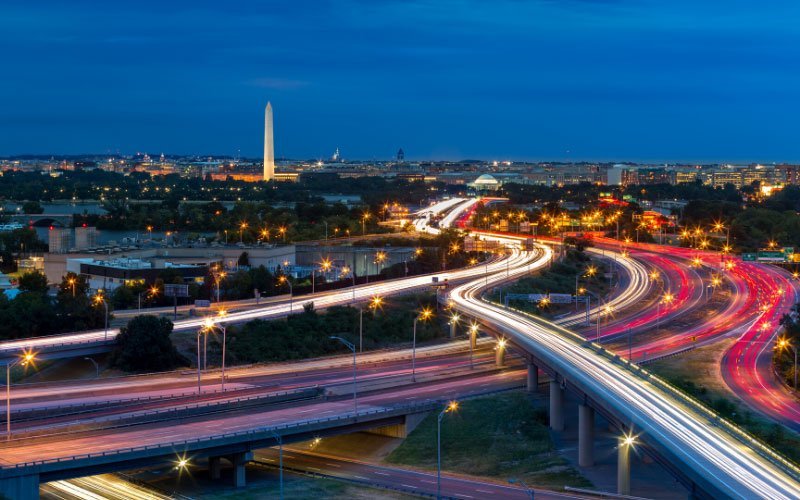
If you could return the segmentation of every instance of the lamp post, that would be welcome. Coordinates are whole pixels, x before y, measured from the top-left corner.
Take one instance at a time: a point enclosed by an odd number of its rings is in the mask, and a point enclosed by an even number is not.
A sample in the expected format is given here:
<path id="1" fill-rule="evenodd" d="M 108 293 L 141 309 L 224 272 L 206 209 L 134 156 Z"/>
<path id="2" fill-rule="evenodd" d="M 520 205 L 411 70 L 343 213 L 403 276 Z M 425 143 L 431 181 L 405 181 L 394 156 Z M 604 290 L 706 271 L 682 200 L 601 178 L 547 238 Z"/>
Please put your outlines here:
<path id="1" fill-rule="evenodd" d="M 68 283 L 71 287 L 72 293 L 72 297 L 75 298 L 76 292 L 75 290 L 76 280 L 75 278 L 70 278 L 68 279 Z"/>
<path id="2" fill-rule="evenodd" d="M 151 298 L 155 297 L 158 293 L 159 289 L 155 286 L 152 286 L 151 288 L 145 291 L 140 292 L 138 295 L 138 309 L 141 313 L 142 303 L 142 297 L 145 293 L 149 293 Z"/>
<path id="3" fill-rule="evenodd" d="M 36 353 L 26 352 L 21 358 L 6 364 L 6 439 L 10 441 L 11 435 L 11 402 L 10 398 L 11 382 L 11 368 L 16 365 L 25 366 L 33 362 Z"/>
<path id="4" fill-rule="evenodd" d="M 240 237 L 240 243 L 243 243 L 243 232 L 248 226 L 247 222 L 242 222 L 239 227 Z"/>
<path id="5" fill-rule="evenodd" d="M 202 329 L 206 335 L 214 331 L 214 329 L 218 329 L 223 333 L 221 370 L 221 389 L 223 393 L 225 390 L 225 383 L 226 379 L 225 375 L 226 359 L 226 340 L 227 326 L 221 323 L 215 323 L 212 318 L 206 318 L 203 325 Z M 218 318 L 224 318 L 227 313 L 225 310 L 218 310 Z M 206 353 L 204 351 L 204 368 L 206 368 L 206 362 L 205 357 Z M 199 366 L 199 359 L 198 364 Z"/>
<path id="6" fill-rule="evenodd" d="M 94 300 L 96 304 L 102 303 L 104 307 L 105 311 L 105 319 L 104 336 L 104 340 L 108 340 L 108 322 L 109 312 L 107 300 L 105 298 L 100 292 L 95 296 Z"/>
<path id="7" fill-rule="evenodd" d="M 474 369 L 474 350 L 476 346 L 478 330 L 480 326 L 476 323 L 472 323 L 469 330 L 470 336 L 470 369 Z"/>
<path id="8" fill-rule="evenodd" d="M 794 390 L 797 391 L 798 371 L 798 349 L 794 346 L 786 339 L 778 339 L 777 347 L 781 349 L 786 348 L 793 350 L 794 358 L 793 373 L 794 377 L 793 386 Z"/>
<path id="9" fill-rule="evenodd" d="M 437 499 L 441 499 L 441 423 L 443 418 L 446 413 L 456 411 L 458 407 L 458 403 L 455 401 L 451 401 L 439 414 L 437 420 Z"/>
<path id="10" fill-rule="evenodd" d="M 85 357 L 82 359 L 90 361 L 94 366 L 96 371 L 96 378 L 99 378 L 99 372 L 100 372 L 98 363 L 92 358 L 88 357 Z"/>
<path id="11" fill-rule="evenodd" d="M 533 489 L 534 488 L 529 487 L 523 480 L 519 479 L 512 478 L 507 481 L 511 484 L 514 484 L 519 483 L 526 491 L 530 499 L 530 500 L 534 500 L 535 498 L 535 493 Z"/>
<path id="12" fill-rule="evenodd" d="M 354 417 L 356 417 L 358 412 L 357 393 L 357 388 L 356 384 L 357 382 L 356 376 L 357 372 L 356 355 L 356 348 L 354 344 L 338 336 L 331 336 L 330 339 L 334 340 L 338 340 L 351 350 L 353 354 L 353 388 L 354 410 Z"/>
<path id="13" fill-rule="evenodd" d="M 291 282 L 286 276 L 287 275 L 282 275 L 279 279 L 279 283 L 288 285 L 290 292 L 290 306 L 289 313 L 293 312 L 292 311 L 293 297 L 293 288 Z"/>
<path id="14" fill-rule="evenodd" d="M 279 496 L 280 500 L 284 500 L 284 492 L 283 469 L 283 455 L 282 436 L 278 435 L 276 432 L 272 431 L 272 434 L 275 438 L 278 443 L 279 447 L 279 492 L 280 492 Z"/>
<path id="15" fill-rule="evenodd" d="M 661 304 L 663 303 L 667 305 L 671 304 L 674 299 L 674 295 L 670 292 L 666 292 L 662 299 L 658 301 L 657 310 L 657 333 L 660 329 L 660 314 Z"/>
<path id="16" fill-rule="evenodd" d="M 415 373 L 416 344 L 417 321 L 421 320 L 425 321 L 431 317 L 433 313 L 430 309 L 424 308 L 420 313 L 413 321 L 412 351 L 412 382 L 416 382 Z"/>

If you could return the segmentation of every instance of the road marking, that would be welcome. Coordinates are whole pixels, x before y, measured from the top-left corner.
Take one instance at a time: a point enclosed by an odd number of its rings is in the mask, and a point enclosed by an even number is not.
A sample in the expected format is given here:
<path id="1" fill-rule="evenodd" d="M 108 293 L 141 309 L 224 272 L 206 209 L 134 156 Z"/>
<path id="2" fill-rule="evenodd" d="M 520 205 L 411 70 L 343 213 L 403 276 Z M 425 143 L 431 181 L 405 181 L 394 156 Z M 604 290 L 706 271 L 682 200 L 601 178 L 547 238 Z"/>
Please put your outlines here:
<path id="1" fill-rule="evenodd" d="M 489 493 L 490 494 L 495 493 L 492 491 L 480 489 L 476 489 L 477 492 L 485 493 Z"/>
<path id="2" fill-rule="evenodd" d="M 427 480 L 422 480 L 422 482 L 432 484 L 436 484 L 436 482 L 435 481 Z"/>
<path id="3" fill-rule="evenodd" d="M 309 465 L 308 469 L 313 470 L 320 471 L 322 470 L 316 467 L 310 467 Z"/>
<path id="4" fill-rule="evenodd" d="M 457 497 L 466 498 L 474 498 L 473 496 L 461 494 L 454 494 L 453 496 Z"/>
<path id="5" fill-rule="evenodd" d="M 368 480 L 368 478 L 361 476 L 354 475 L 353 477 L 359 479 L 364 480 Z"/>
<path id="6" fill-rule="evenodd" d="M 340 468 L 341 466 L 337 464 L 327 463 L 326 464 L 327 466 L 336 467 L 336 468 Z"/>
<path id="7" fill-rule="evenodd" d="M 401 486 L 414 489 L 417 489 L 417 487 L 412 485 L 405 484 L 401 484 Z"/>
<path id="8" fill-rule="evenodd" d="M 389 476 L 390 474 L 382 472 L 377 472 L 376 470 L 375 474 L 386 476 Z"/>

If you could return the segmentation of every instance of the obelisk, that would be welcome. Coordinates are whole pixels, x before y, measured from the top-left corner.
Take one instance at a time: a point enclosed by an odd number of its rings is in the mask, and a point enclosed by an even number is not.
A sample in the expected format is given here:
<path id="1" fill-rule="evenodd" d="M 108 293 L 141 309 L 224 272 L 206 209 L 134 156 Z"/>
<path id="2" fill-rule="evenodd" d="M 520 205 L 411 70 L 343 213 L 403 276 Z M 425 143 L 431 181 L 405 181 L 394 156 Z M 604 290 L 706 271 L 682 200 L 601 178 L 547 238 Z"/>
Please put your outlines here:
<path id="1" fill-rule="evenodd" d="M 274 177 L 274 150 L 273 127 L 273 119 L 271 103 L 269 101 L 265 110 L 264 141 L 263 176 L 263 181 L 271 181 Z"/>

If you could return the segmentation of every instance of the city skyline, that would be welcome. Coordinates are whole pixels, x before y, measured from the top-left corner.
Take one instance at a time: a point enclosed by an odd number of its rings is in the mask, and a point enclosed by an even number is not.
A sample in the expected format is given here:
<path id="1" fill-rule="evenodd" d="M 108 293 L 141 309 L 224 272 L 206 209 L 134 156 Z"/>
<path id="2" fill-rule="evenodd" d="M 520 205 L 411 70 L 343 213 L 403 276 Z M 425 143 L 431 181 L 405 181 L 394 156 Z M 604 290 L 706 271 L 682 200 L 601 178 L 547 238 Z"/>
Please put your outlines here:
<path id="1" fill-rule="evenodd" d="M 19 2 L 4 6 L 0 44 L 8 55 L 6 69 L 12 77 L 0 83 L 4 119 L 0 123 L 0 155 L 159 152 L 260 157 L 262 130 L 259 111 L 269 100 L 282 110 L 276 121 L 275 147 L 283 158 L 326 158 L 339 146 L 345 158 L 389 159 L 402 147 L 408 159 L 456 159 L 570 161 L 792 162 L 800 160 L 791 119 L 797 111 L 797 28 L 790 23 L 798 7 L 785 1 L 767 11 L 742 2 L 729 3 L 725 9 L 679 2 L 663 5 L 634 2 L 499 2 L 489 7 L 471 2 L 372 3 L 334 1 L 305 6 L 221 7 L 210 3 L 172 3 L 157 12 L 117 5 L 69 9 L 47 1 L 34 8 Z"/>

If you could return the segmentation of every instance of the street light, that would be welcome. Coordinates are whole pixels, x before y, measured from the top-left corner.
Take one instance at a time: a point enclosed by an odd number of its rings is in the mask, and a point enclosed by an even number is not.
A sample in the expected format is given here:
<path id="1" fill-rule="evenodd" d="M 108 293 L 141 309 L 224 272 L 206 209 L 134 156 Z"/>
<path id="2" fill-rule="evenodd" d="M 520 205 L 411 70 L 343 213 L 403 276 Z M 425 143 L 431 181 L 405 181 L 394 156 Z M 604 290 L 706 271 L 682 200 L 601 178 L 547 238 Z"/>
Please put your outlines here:
<path id="1" fill-rule="evenodd" d="M 443 418 L 446 413 L 453 412 L 458 409 L 458 403 L 455 401 L 450 401 L 447 405 L 439 414 L 437 420 L 437 499 L 441 499 L 441 423 Z"/>
<path id="2" fill-rule="evenodd" d="M 142 303 L 142 295 L 149 292 L 151 300 L 154 297 L 158 294 L 159 290 L 157 286 L 154 285 L 148 289 L 143 291 L 138 294 L 138 308 L 141 313 Z"/>
<path id="3" fill-rule="evenodd" d="M 668 292 L 664 294 L 661 300 L 658 301 L 657 308 L 657 331 L 661 330 L 660 329 L 660 314 L 661 304 L 663 303 L 668 306 L 674 301 L 675 297 L 672 293 Z"/>
<path id="4" fill-rule="evenodd" d="M 356 373 L 356 356 L 357 352 L 354 344 L 341 337 L 337 336 L 330 336 L 329 338 L 333 340 L 338 340 L 351 350 L 353 354 L 353 388 L 354 410 L 354 418 L 357 417 L 358 410 L 357 395 L 357 389 L 356 382 L 357 384 Z"/>
<path id="5" fill-rule="evenodd" d="M 11 402 L 10 398 L 11 382 L 11 368 L 17 365 L 26 366 L 34 361 L 35 357 L 35 353 L 31 352 L 25 352 L 22 357 L 6 364 L 6 421 L 7 435 L 6 439 L 10 441 L 11 435 Z"/>
<path id="6" fill-rule="evenodd" d="M 533 489 L 534 488 L 529 487 L 523 480 L 514 478 L 512 478 L 507 481 L 511 484 L 515 484 L 519 483 L 526 491 L 529 496 L 530 499 L 533 500 L 535 499 L 535 493 Z"/>
<path id="7" fill-rule="evenodd" d="M 225 388 L 225 378 L 226 339 L 227 327 L 221 323 L 216 323 L 212 318 L 208 317 L 205 320 L 202 328 L 206 334 L 213 332 L 215 329 L 219 329 L 223 333 L 222 351 L 221 374 L 221 389 L 224 394 Z M 219 319 L 223 318 L 227 315 L 227 311 L 223 310 L 219 310 L 217 316 Z M 205 352 L 204 355 L 204 368 L 206 367 L 205 358 Z"/>
<path id="8" fill-rule="evenodd" d="M 240 243 L 243 243 L 243 232 L 248 226 L 247 222 L 242 222 L 239 227 L 240 231 Z"/>
<path id="9" fill-rule="evenodd" d="M 361 219 L 362 225 L 362 236 L 365 235 L 365 225 L 366 221 L 370 218 L 370 214 L 367 212 L 366 212 L 362 215 Z"/>
<path id="10" fill-rule="evenodd" d="M 105 321 L 104 340 L 108 340 L 108 322 L 109 312 L 108 305 L 107 301 L 102 293 L 99 292 L 95 295 L 94 300 L 95 304 L 98 305 L 101 303 L 104 305 L 105 311 Z"/>
<path id="11" fill-rule="evenodd" d="M 798 349 L 794 346 L 786 339 L 779 339 L 777 343 L 777 348 L 782 349 L 787 348 L 792 350 L 794 354 L 794 367 L 793 371 L 794 379 L 793 386 L 795 391 L 797 391 L 798 369 Z"/>
<path id="12" fill-rule="evenodd" d="M 382 270 L 382 264 L 386 261 L 387 257 L 386 253 L 382 251 L 378 251 L 375 256 L 376 269 L 376 273 L 380 273 L 378 266 L 380 264 Z"/>
<path id="13" fill-rule="evenodd" d="M 88 357 L 85 357 L 82 359 L 90 361 L 94 366 L 96 370 L 96 378 L 99 378 L 99 374 L 100 372 L 98 363 L 92 358 Z"/>
<path id="14" fill-rule="evenodd" d="M 477 338 L 479 327 L 478 323 L 473 322 L 470 326 L 469 330 L 470 338 L 470 368 L 474 370 L 474 365 L 473 360 L 474 356 L 473 352 L 476 346 Z"/>
<path id="15" fill-rule="evenodd" d="M 284 500 L 284 492 L 283 469 L 283 442 L 282 437 L 274 431 L 271 431 L 273 436 L 278 443 L 279 447 L 279 482 L 280 500 Z"/>
<path id="16" fill-rule="evenodd" d="M 293 294 L 293 290 L 291 282 L 287 277 L 286 275 L 281 275 L 278 279 L 279 284 L 284 284 L 288 285 L 290 292 L 290 306 L 289 313 L 293 312 L 292 311 Z"/>
<path id="17" fill-rule="evenodd" d="M 68 279 L 68 283 L 71 287 L 72 291 L 72 297 L 74 298 L 76 294 L 75 287 L 76 283 L 76 279 L 74 278 L 70 278 Z"/>
<path id="18" fill-rule="evenodd" d="M 417 323 L 419 320 L 426 321 L 433 316 L 433 311 L 427 308 L 423 308 L 419 315 L 414 319 L 413 324 L 412 349 L 412 382 L 416 382 L 415 373 L 415 364 L 416 342 Z"/>

